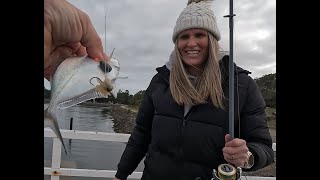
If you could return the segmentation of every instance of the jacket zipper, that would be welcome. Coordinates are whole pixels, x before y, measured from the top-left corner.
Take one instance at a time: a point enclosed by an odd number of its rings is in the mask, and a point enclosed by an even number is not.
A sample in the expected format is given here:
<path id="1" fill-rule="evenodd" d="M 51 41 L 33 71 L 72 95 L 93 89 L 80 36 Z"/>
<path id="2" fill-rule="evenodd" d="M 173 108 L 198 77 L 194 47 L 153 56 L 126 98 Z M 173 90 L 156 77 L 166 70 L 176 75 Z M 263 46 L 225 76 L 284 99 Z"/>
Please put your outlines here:
<path id="1" fill-rule="evenodd" d="M 183 121 L 181 129 L 181 138 L 179 152 L 181 160 L 183 159 L 183 153 L 184 155 L 182 148 L 183 143 L 184 143 L 183 139 L 184 135 L 184 131 L 185 127 L 186 126 L 190 115 L 194 107 L 195 106 L 192 106 L 189 111 L 186 115 L 186 116 L 183 117 Z"/>

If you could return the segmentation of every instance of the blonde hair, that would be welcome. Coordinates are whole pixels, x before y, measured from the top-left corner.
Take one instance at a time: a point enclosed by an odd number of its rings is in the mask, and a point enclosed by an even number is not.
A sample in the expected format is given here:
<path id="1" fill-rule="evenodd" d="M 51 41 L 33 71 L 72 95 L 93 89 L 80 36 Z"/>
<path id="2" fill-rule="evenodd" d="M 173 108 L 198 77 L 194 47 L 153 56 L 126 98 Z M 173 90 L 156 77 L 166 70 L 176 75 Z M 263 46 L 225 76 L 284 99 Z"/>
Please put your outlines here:
<path id="1" fill-rule="evenodd" d="M 170 90 L 174 100 L 180 105 L 189 104 L 194 105 L 207 103 L 209 97 L 214 106 L 219 108 L 224 109 L 223 100 L 224 96 L 221 81 L 221 73 L 219 65 L 219 46 L 218 42 L 214 36 L 210 33 L 208 33 L 209 38 L 208 47 L 208 59 L 204 61 L 205 65 L 202 71 L 196 78 L 192 83 L 187 75 L 182 59 L 182 57 L 178 49 L 176 39 L 175 46 L 175 54 L 176 58 L 172 63 L 172 68 L 170 74 Z"/>

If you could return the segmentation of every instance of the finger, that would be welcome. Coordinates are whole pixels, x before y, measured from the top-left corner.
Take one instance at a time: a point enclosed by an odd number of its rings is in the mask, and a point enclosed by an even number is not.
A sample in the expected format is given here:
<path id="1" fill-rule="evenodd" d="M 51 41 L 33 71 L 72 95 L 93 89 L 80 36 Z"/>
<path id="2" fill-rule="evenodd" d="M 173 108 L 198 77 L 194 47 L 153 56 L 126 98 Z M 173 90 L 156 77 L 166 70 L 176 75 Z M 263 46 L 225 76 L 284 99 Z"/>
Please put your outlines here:
<path id="1" fill-rule="evenodd" d="M 103 54 L 103 59 L 107 62 L 110 60 L 108 55 L 104 53 Z"/>
<path id="2" fill-rule="evenodd" d="M 225 147 L 232 147 L 233 146 L 232 141 L 233 143 L 234 139 L 232 140 L 230 140 L 230 134 L 226 134 L 225 137 Z"/>
<path id="3" fill-rule="evenodd" d="M 96 59 L 102 60 L 104 58 L 103 55 L 103 49 L 102 42 L 95 29 L 94 28 L 88 15 L 82 12 L 78 12 L 81 17 L 83 21 L 81 22 L 84 28 L 83 29 L 83 34 L 80 43 L 84 46 L 85 46 L 89 57 Z"/>
<path id="4" fill-rule="evenodd" d="M 240 146 L 236 147 L 232 146 L 226 146 L 222 149 L 223 153 L 232 154 L 247 154 L 248 150 L 247 146 Z"/>
<path id="5" fill-rule="evenodd" d="M 235 155 L 230 154 L 226 153 L 223 153 L 225 160 L 230 161 L 232 161 L 236 159 Z"/>
<path id="6" fill-rule="evenodd" d="M 223 153 L 223 154 L 225 158 L 225 159 L 232 160 L 236 160 L 241 159 L 239 160 L 245 161 L 247 158 L 247 154 L 245 153 L 239 153 L 235 154 Z"/>
<path id="7" fill-rule="evenodd" d="M 50 80 L 50 76 L 52 76 L 53 72 L 52 74 L 52 69 L 50 65 L 49 68 L 48 66 L 45 70 L 44 68 L 44 78 L 46 78 L 49 82 Z"/>
<path id="8" fill-rule="evenodd" d="M 87 55 L 87 52 L 85 47 L 81 45 L 75 53 L 77 56 L 83 56 Z"/>
<path id="9" fill-rule="evenodd" d="M 225 143 L 229 142 L 230 140 L 230 134 L 226 134 L 225 137 Z"/>
<path id="10" fill-rule="evenodd" d="M 244 162 L 243 162 L 240 160 L 234 160 L 230 162 L 228 162 L 234 165 L 236 167 L 243 167 L 244 166 Z"/>
<path id="11" fill-rule="evenodd" d="M 232 143 L 234 145 L 232 146 L 239 147 L 246 147 L 246 141 L 242 139 L 237 138 L 233 139 Z"/>
<path id="12" fill-rule="evenodd" d="M 44 67 L 45 69 L 49 67 L 50 65 L 50 63 L 48 59 L 49 57 L 49 55 L 51 51 L 51 38 L 52 38 L 51 34 L 50 25 L 48 21 L 45 21 L 44 32 Z"/>
<path id="13" fill-rule="evenodd" d="M 229 163 L 234 165 L 234 163 L 235 165 L 238 160 L 234 158 L 236 157 L 232 156 L 234 157 L 231 156 L 233 155 L 227 154 L 224 153 L 224 159 Z"/>
<path id="14" fill-rule="evenodd" d="M 234 155 L 233 156 L 229 154 L 224 154 L 224 158 L 228 163 L 232 164 L 237 167 L 243 167 L 245 160 L 242 156 Z"/>
<path id="15" fill-rule="evenodd" d="M 82 46 L 80 42 L 76 43 L 70 43 L 63 45 L 70 48 L 75 56 L 83 56 L 87 55 L 86 47 Z"/>
<path id="16" fill-rule="evenodd" d="M 58 47 L 52 51 L 50 55 L 49 56 L 49 61 L 52 62 L 52 66 L 57 66 L 67 58 L 68 58 L 74 53 L 73 50 L 67 47 L 64 46 L 60 46 Z"/>
<path id="17" fill-rule="evenodd" d="M 95 60 L 99 61 L 100 60 L 104 59 L 104 56 L 102 55 L 103 53 L 102 54 L 102 49 L 99 48 L 99 45 L 98 47 L 95 45 L 89 45 L 87 44 L 85 45 L 87 50 L 88 56 Z M 96 43 L 99 44 L 99 43 L 98 39 Z M 91 44 L 93 44 L 92 42 Z"/>
<path id="18" fill-rule="evenodd" d="M 225 143 L 225 146 L 228 147 L 237 147 L 246 146 L 246 141 L 242 139 L 236 138 L 230 141 Z"/>

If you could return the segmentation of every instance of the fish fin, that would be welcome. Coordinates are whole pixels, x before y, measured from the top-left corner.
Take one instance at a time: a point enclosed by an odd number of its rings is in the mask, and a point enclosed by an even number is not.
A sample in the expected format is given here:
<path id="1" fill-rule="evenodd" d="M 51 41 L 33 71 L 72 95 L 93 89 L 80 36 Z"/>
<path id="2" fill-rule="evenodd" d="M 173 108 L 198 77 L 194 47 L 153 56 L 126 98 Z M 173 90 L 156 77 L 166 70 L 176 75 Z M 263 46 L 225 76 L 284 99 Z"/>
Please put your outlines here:
<path id="1" fill-rule="evenodd" d="M 72 98 L 68 100 L 61 102 L 58 106 L 59 109 L 65 109 L 70 107 L 81 103 L 92 99 L 101 98 L 105 98 L 109 96 L 106 96 L 100 92 L 95 89 L 97 88 L 94 88 L 86 92 Z"/>
<path id="2" fill-rule="evenodd" d="M 110 60 L 112 59 L 115 48 L 114 47 L 109 57 L 109 61 Z"/>
<path id="3" fill-rule="evenodd" d="M 113 84 L 113 88 L 110 92 L 112 96 L 116 99 L 117 98 L 118 88 L 116 84 L 117 83 L 111 83 Z"/>
<path id="4" fill-rule="evenodd" d="M 63 141 L 63 140 L 59 127 L 56 116 L 52 113 L 49 110 L 48 112 L 48 107 L 44 112 L 45 127 L 50 127 L 54 132 L 62 144 L 65 152 L 66 154 L 67 155 L 68 155 L 67 150 Z"/>
<path id="5" fill-rule="evenodd" d="M 128 77 L 126 76 L 118 76 L 117 79 L 128 79 Z"/>

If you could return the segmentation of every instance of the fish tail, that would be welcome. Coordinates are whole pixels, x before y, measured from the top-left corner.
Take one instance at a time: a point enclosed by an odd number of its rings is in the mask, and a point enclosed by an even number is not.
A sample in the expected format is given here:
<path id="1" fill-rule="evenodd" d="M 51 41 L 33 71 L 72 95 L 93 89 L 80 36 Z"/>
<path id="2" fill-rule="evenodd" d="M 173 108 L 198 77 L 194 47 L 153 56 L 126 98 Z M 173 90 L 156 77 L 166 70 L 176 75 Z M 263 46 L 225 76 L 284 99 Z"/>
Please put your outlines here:
<path id="1" fill-rule="evenodd" d="M 52 129 L 59 139 L 63 146 L 64 150 L 67 156 L 67 154 L 68 154 L 64 143 L 63 140 L 59 127 L 56 116 L 52 113 L 49 110 L 48 112 L 48 107 L 44 112 L 44 117 L 46 124 L 45 126 L 49 126 Z"/>

